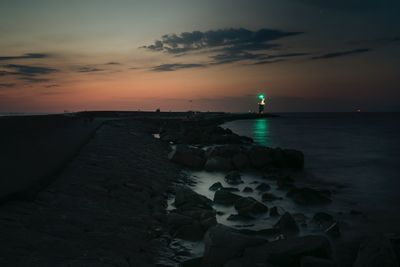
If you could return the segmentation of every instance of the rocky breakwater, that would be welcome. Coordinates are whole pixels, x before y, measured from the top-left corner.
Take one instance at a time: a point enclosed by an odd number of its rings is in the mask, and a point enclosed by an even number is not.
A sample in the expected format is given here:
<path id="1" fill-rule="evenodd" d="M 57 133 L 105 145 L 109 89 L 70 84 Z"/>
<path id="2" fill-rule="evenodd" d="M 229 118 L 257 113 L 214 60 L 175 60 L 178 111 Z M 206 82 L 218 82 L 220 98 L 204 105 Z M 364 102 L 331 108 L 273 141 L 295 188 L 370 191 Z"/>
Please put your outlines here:
<path id="1" fill-rule="evenodd" d="M 330 191 L 318 188 L 301 186 L 297 184 L 293 174 L 303 172 L 304 166 L 303 152 L 291 149 L 271 148 L 252 144 L 251 140 L 239 136 L 232 138 L 232 131 L 217 127 L 206 128 L 195 128 L 185 132 L 195 135 L 192 139 L 184 134 L 176 137 L 173 142 L 177 144 L 169 156 L 171 161 L 190 169 L 224 173 L 227 187 L 217 180 L 208 190 L 215 192 L 212 200 L 195 192 L 188 187 L 177 187 L 174 204 L 175 208 L 169 213 L 168 222 L 171 236 L 189 240 L 202 240 L 205 245 L 204 256 L 183 262 L 181 266 L 277 266 L 343 266 L 334 256 L 332 240 L 341 237 L 340 224 L 331 214 L 317 211 L 311 219 L 301 213 L 290 213 L 279 207 L 274 202 L 283 198 L 270 193 L 271 185 L 265 182 L 254 184 L 248 183 L 243 191 L 261 195 L 261 201 L 251 196 L 239 196 L 239 187 L 244 181 L 241 173 L 248 171 L 257 172 L 275 182 L 277 189 L 286 193 L 286 200 L 300 206 L 317 206 L 326 205 L 332 202 L 332 196 Z M 232 228 L 217 223 L 218 206 L 234 207 L 235 212 L 227 217 L 228 221 L 252 221 L 263 218 L 276 220 L 272 227 L 258 230 Z M 370 244 L 360 248 L 358 262 L 371 263 L 382 255 L 368 257 L 366 250 L 374 249 Z M 301 227 L 306 228 L 309 223 L 320 228 L 318 235 L 301 235 Z M 208 146 L 217 139 L 219 145 Z"/>

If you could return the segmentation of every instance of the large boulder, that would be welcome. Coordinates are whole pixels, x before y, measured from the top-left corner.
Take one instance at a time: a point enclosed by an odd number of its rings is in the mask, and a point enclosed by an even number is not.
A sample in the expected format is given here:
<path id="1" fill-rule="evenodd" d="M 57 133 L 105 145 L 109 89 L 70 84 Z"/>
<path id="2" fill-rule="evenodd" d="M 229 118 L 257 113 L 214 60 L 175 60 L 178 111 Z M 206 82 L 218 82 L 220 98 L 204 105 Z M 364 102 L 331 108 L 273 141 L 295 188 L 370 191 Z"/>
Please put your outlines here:
<path id="1" fill-rule="evenodd" d="M 260 183 L 255 189 L 260 192 L 265 192 L 270 190 L 271 188 L 271 186 L 265 183 Z"/>
<path id="2" fill-rule="evenodd" d="M 267 167 L 271 167 L 272 165 L 273 160 L 272 149 L 262 146 L 252 146 L 248 152 L 249 159 L 252 166 L 259 169 Z"/>
<path id="3" fill-rule="evenodd" d="M 331 202 L 330 195 L 330 193 L 326 191 L 309 188 L 303 187 L 305 188 L 294 188 L 290 190 L 287 194 L 287 197 L 291 198 L 295 203 L 302 205 L 316 205 L 327 204 Z"/>
<path id="4" fill-rule="evenodd" d="M 218 224 L 208 230 L 204 237 L 205 249 L 202 264 L 201 266 L 208 267 L 210 266 L 215 267 L 223 266 L 231 260 L 241 256 L 245 248 L 249 247 L 263 244 L 269 242 L 264 238 L 253 236 L 249 236 L 238 233 L 237 231 L 229 227 Z"/>
<path id="5" fill-rule="evenodd" d="M 206 155 L 208 158 L 217 156 L 231 159 L 233 155 L 234 155 L 241 152 L 242 149 L 240 145 L 224 145 L 220 146 L 215 146 L 208 149 L 207 148 Z"/>
<path id="6" fill-rule="evenodd" d="M 233 185 L 237 185 L 243 183 L 240 173 L 237 171 L 231 171 L 225 176 L 225 180 L 228 184 Z"/>
<path id="7" fill-rule="evenodd" d="M 215 192 L 214 197 L 214 203 L 222 205 L 234 205 L 236 201 L 240 200 L 242 197 L 225 190 L 219 190 Z"/>
<path id="8" fill-rule="evenodd" d="M 174 162 L 190 168 L 197 169 L 202 169 L 206 161 L 205 157 L 205 153 L 202 149 L 189 146 L 185 145 L 177 145 L 175 149 L 169 156 L 170 160 Z"/>
<path id="9" fill-rule="evenodd" d="M 279 267 L 299 267 L 303 257 L 310 256 L 326 259 L 330 259 L 332 251 L 331 245 L 328 239 L 322 236 L 312 236 L 296 237 L 296 238 L 280 240 L 264 244 L 260 246 L 249 247 L 245 249 L 243 256 L 243 264 L 245 267 L 256 266 L 271 266 L 271 265 Z"/>
<path id="10" fill-rule="evenodd" d="M 239 153 L 233 155 L 232 159 L 231 159 L 233 164 L 235 168 L 240 170 L 248 168 L 250 163 L 249 160 L 248 156 L 244 153 L 243 152 L 239 152 Z"/>
<path id="11" fill-rule="evenodd" d="M 251 197 L 244 197 L 246 198 L 241 198 L 237 200 L 234 204 L 234 206 L 240 216 L 253 217 L 268 212 L 268 207 L 263 204 L 259 202 L 255 199 Z"/>
<path id="12" fill-rule="evenodd" d="M 377 234 L 367 238 L 360 246 L 356 260 L 353 267 L 368 267 L 399 266 L 396 257 L 395 253 L 391 244 L 390 240 L 382 234 Z"/>
<path id="13" fill-rule="evenodd" d="M 304 257 L 303 257 L 301 261 L 301 267 L 337 267 L 337 265 L 332 260 L 314 257 L 308 256 Z"/>
<path id="14" fill-rule="evenodd" d="M 288 235 L 297 235 L 299 232 L 300 231 L 296 221 L 295 220 L 289 212 L 286 212 L 278 221 L 274 226 L 276 228 L 280 230 L 283 234 Z"/>
<path id="15" fill-rule="evenodd" d="M 223 188 L 222 184 L 219 182 L 217 182 L 213 184 L 209 187 L 210 192 L 211 191 L 215 191 L 219 190 Z"/>
<path id="16" fill-rule="evenodd" d="M 174 205 L 176 208 L 183 209 L 192 209 L 196 208 L 207 209 L 212 209 L 211 204 L 212 206 L 212 200 L 195 192 L 191 189 L 187 187 L 179 187 L 176 191 Z"/>
<path id="17" fill-rule="evenodd" d="M 206 162 L 204 167 L 206 171 L 229 171 L 233 169 L 233 167 L 229 158 L 225 158 L 220 156 L 214 156 L 209 158 L 208 158 Z"/>

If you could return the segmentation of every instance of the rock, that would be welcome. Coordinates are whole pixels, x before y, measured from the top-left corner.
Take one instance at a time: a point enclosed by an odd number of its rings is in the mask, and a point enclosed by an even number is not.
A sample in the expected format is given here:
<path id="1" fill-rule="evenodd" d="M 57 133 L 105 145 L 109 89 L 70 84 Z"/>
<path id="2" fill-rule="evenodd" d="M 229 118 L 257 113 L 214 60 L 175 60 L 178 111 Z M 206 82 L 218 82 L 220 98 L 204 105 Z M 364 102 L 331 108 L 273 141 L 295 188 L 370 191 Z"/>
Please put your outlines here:
<path id="1" fill-rule="evenodd" d="M 238 188 L 232 187 L 223 187 L 219 190 L 230 192 L 239 192 L 240 190 Z"/>
<path id="2" fill-rule="evenodd" d="M 278 211 L 278 209 L 275 205 L 274 207 L 270 208 L 270 213 L 269 213 L 271 217 L 276 217 L 280 215 Z"/>
<path id="3" fill-rule="evenodd" d="M 299 228 L 295 220 L 290 213 L 286 212 L 279 220 L 274 226 L 274 227 L 279 229 L 283 234 L 288 235 L 297 235 L 299 232 Z"/>
<path id="4" fill-rule="evenodd" d="M 243 262 L 245 267 L 256 266 L 268 266 L 272 265 L 282 267 L 287 267 L 300 266 L 302 258 L 306 256 L 311 256 L 330 260 L 332 251 L 330 243 L 326 237 L 320 236 L 314 236 L 307 236 L 275 241 L 258 246 L 246 248 L 243 255 Z"/>
<path id="5" fill-rule="evenodd" d="M 224 157 L 214 156 L 216 157 L 212 157 L 208 158 L 206 162 L 204 167 L 206 171 L 229 171 L 233 169 L 230 159 L 222 158 Z"/>
<path id="6" fill-rule="evenodd" d="M 277 185 L 279 190 L 290 190 L 296 187 L 294 185 L 294 180 L 288 176 L 285 177 L 279 178 L 277 180 Z"/>
<path id="7" fill-rule="evenodd" d="M 251 216 L 236 214 L 232 214 L 226 219 L 229 221 L 243 221 L 252 220 L 255 219 Z"/>
<path id="8" fill-rule="evenodd" d="M 167 223 L 171 230 L 174 231 L 185 225 L 189 225 L 189 224 L 193 223 L 193 219 L 191 217 L 183 215 L 176 213 L 169 213 L 167 217 Z"/>
<path id="9" fill-rule="evenodd" d="M 239 215 L 251 217 L 260 215 L 261 214 L 268 212 L 268 207 L 263 204 L 259 202 L 255 199 L 251 197 L 244 197 L 246 198 L 241 198 L 236 201 L 235 200 L 234 206 L 237 211 Z"/>
<path id="10" fill-rule="evenodd" d="M 175 149 L 169 156 L 170 160 L 174 162 L 190 168 L 199 169 L 203 168 L 203 167 L 205 163 L 205 152 L 201 149 L 189 146 L 183 145 L 177 145 Z"/>
<path id="11" fill-rule="evenodd" d="M 201 265 L 201 263 L 203 259 L 203 257 L 197 257 L 199 258 L 195 258 L 187 260 L 183 262 L 178 266 L 182 267 L 200 267 Z"/>
<path id="12" fill-rule="evenodd" d="M 352 215 L 361 215 L 364 214 L 360 211 L 355 210 L 351 210 L 350 213 Z"/>
<path id="13" fill-rule="evenodd" d="M 215 192 L 214 199 L 214 203 L 224 205 L 234 205 L 234 203 L 238 200 L 242 198 L 241 196 L 237 195 L 227 191 L 221 190 L 219 190 Z"/>
<path id="14" fill-rule="evenodd" d="M 222 189 L 223 186 L 222 185 L 220 182 L 217 182 L 215 183 L 209 187 L 209 190 L 212 191 L 216 191 L 220 189 Z"/>
<path id="15" fill-rule="evenodd" d="M 199 194 L 195 192 L 191 189 L 187 187 L 181 187 L 177 189 L 175 196 L 174 206 L 181 209 L 187 208 L 186 209 L 200 208 L 207 209 L 212 209 L 211 204 L 212 206 L 212 201 L 206 197 Z"/>
<path id="16" fill-rule="evenodd" d="M 240 173 L 237 171 L 230 171 L 225 177 L 225 181 L 229 184 L 233 185 L 237 185 L 243 183 Z"/>
<path id="17" fill-rule="evenodd" d="M 238 257 L 243 253 L 244 249 L 251 246 L 260 245 L 268 242 L 266 239 L 262 238 L 244 235 L 237 232 L 234 229 L 218 224 L 207 231 L 204 238 L 205 248 L 202 264 L 201 266 L 207 267 L 211 266 L 215 267 L 222 266 L 230 260 L 234 259 Z"/>
<path id="18" fill-rule="evenodd" d="M 184 225 L 178 229 L 176 231 L 174 235 L 174 236 L 182 239 L 187 240 L 193 241 L 202 240 L 205 232 L 201 225 L 197 222 L 193 222 L 192 224 Z"/>
<path id="19" fill-rule="evenodd" d="M 244 153 L 241 152 L 236 154 L 232 157 L 232 162 L 235 168 L 240 170 L 245 169 L 249 167 L 249 160 L 248 156 Z"/>
<path id="20" fill-rule="evenodd" d="M 233 155 L 241 153 L 241 151 L 242 149 L 240 145 L 225 145 L 221 146 L 215 146 L 207 150 L 206 154 L 207 158 L 214 157 L 222 157 L 227 159 L 231 159 Z"/>
<path id="21" fill-rule="evenodd" d="M 302 205 L 314 205 L 327 204 L 331 202 L 331 200 L 328 195 L 329 195 L 329 193 L 325 191 L 318 190 L 310 188 L 294 188 L 287 193 L 287 197 L 291 198 L 295 203 Z"/>
<path id="22" fill-rule="evenodd" d="M 245 229 L 237 230 L 238 232 L 246 235 L 255 236 L 261 236 L 269 238 L 276 236 L 280 234 L 281 234 L 280 230 L 276 228 L 271 228 L 267 229 L 255 230 Z"/>
<path id="23" fill-rule="evenodd" d="M 279 197 L 278 197 L 271 193 L 265 193 L 263 194 L 262 195 L 262 201 L 266 201 L 265 202 L 269 201 L 273 201 L 283 199 Z"/>
<path id="24" fill-rule="evenodd" d="M 304 166 L 304 156 L 302 152 L 297 150 L 289 149 L 284 149 L 283 152 L 285 160 L 285 164 L 288 168 L 296 170 L 303 170 Z"/>
<path id="25" fill-rule="evenodd" d="M 251 187 L 247 187 L 247 186 L 241 191 L 247 193 L 252 193 L 254 191 Z"/>
<path id="26" fill-rule="evenodd" d="M 354 267 L 373 267 L 394 266 L 398 266 L 398 262 L 394 251 L 390 242 L 383 234 L 379 234 L 372 236 L 368 237 L 360 246 L 358 253 L 357 258 L 353 266 Z"/>
<path id="27" fill-rule="evenodd" d="M 334 220 L 332 216 L 330 214 L 323 212 L 317 212 L 313 217 L 313 222 L 314 222 L 320 225 L 325 227 L 329 225 L 331 225 Z"/>
<path id="28" fill-rule="evenodd" d="M 269 191 L 271 188 L 271 186 L 265 183 L 260 183 L 255 189 L 258 191 L 262 192 Z"/>
<path id="29" fill-rule="evenodd" d="M 269 148 L 262 146 L 252 146 L 249 151 L 248 154 L 250 161 L 251 165 L 255 168 L 259 169 L 268 167 L 272 166 L 272 150 Z"/>
<path id="30" fill-rule="evenodd" d="M 336 267 L 336 264 L 331 260 L 321 258 L 306 256 L 301 259 L 301 267 Z"/>
<path id="31" fill-rule="evenodd" d="M 230 260 L 222 266 L 225 267 L 242 267 L 243 265 L 242 261 L 240 260 L 242 259 L 234 259 Z"/>
<path id="32" fill-rule="evenodd" d="M 332 225 L 329 226 L 325 231 L 326 234 L 332 237 L 333 237 L 337 238 L 341 236 L 340 227 L 339 229 L 339 224 L 337 222 L 333 222 Z"/>

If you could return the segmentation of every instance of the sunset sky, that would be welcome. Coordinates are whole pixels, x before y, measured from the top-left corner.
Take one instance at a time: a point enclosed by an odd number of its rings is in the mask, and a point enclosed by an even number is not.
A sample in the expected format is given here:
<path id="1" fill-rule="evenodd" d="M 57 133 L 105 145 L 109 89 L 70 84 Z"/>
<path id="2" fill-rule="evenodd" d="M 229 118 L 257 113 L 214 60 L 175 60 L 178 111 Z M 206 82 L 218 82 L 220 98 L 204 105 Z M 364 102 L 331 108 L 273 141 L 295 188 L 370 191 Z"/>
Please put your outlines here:
<path id="1" fill-rule="evenodd" d="M 257 96 L 261 91 L 268 97 L 267 110 L 275 112 L 294 111 L 353 111 L 360 109 L 367 111 L 400 111 L 400 0 L 339 0 L 335 1 L 315 0 L 135 0 L 0 0 L 0 112 L 53 112 L 89 110 L 189 110 L 245 112 L 256 109 Z"/>

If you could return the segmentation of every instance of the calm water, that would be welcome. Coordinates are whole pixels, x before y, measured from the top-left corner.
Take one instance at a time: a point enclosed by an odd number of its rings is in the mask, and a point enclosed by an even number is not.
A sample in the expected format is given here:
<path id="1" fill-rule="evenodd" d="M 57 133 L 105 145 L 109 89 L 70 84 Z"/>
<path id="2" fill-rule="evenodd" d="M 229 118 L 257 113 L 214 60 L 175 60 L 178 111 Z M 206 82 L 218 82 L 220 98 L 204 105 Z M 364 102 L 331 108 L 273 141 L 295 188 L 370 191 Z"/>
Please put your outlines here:
<path id="1" fill-rule="evenodd" d="M 239 134 L 253 137 L 256 143 L 271 147 L 294 148 L 304 152 L 307 172 L 312 179 L 334 184 L 339 184 L 344 186 L 335 196 L 336 204 L 339 208 L 360 210 L 368 214 L 370 218 L 377 223 L 396 227 L 400 222 L 400 113 L 298 113 L 296 114 L 281 114 L 283 117 L 276 118 L 230 122 L 223 125 Z"/>

